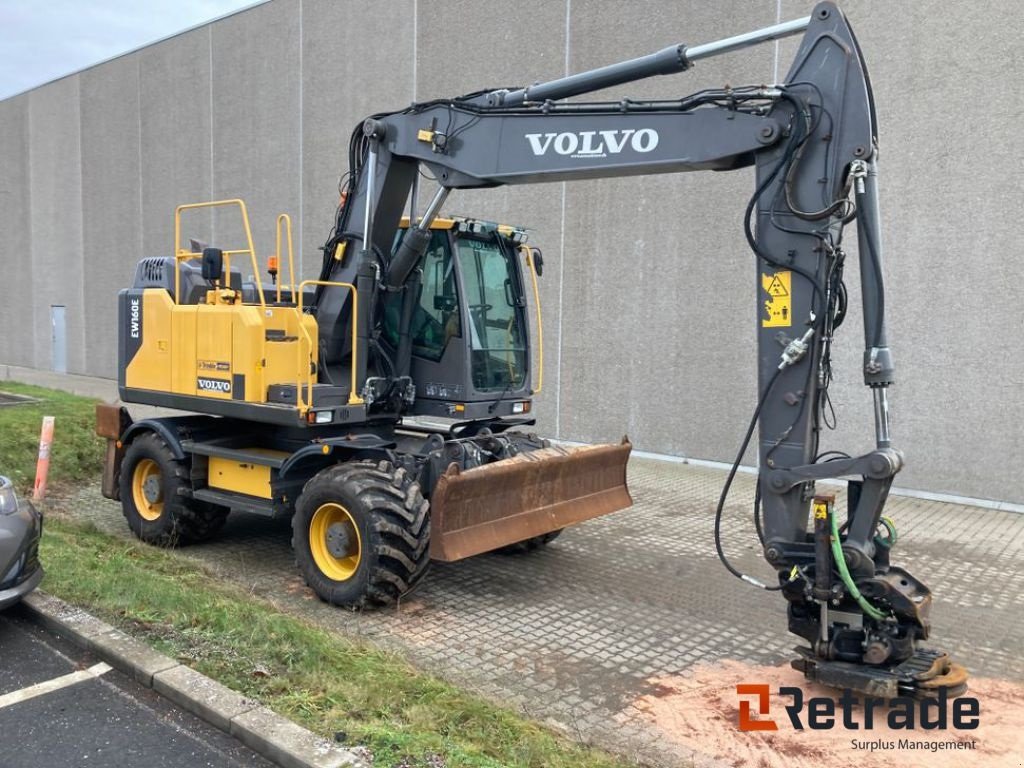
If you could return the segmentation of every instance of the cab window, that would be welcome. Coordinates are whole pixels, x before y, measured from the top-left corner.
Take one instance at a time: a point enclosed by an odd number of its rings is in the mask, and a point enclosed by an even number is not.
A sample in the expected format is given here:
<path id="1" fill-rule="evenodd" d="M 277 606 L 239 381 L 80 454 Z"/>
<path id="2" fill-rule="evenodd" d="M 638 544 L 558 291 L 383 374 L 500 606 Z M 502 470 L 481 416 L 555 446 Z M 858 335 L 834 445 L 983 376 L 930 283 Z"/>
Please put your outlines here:
<path id="1" fill-rule="evenodd" d="M 478 390 L 509 390 L 523 387 L 526 375 L 526 338 L 523 300 L 513 251 L 501 247 L 495 238 L 483 239 L 460 237 L 457 242 L 460 266 L 466 295 L 467 322 L 471 351 L 473 387 Z"/>
<path id="2" fill-rule="evenodd" d="M 423 276 L 419 303 L 414 310 L 410 329 L 413 355 L 434 361 L 440 361 L 451 338 L 461 336 L 461 318 L 459 307 L 455 269 L 447 230 L 434 230 L 421 265 Z M 401 312 L 402 293 L 398 292 L 388 297 L 385 312 L 384 334 L 389 344 L 396 349 L 398 344 L 398 324 Z M 396 242 L 396 247 L 404 231 Z"/>

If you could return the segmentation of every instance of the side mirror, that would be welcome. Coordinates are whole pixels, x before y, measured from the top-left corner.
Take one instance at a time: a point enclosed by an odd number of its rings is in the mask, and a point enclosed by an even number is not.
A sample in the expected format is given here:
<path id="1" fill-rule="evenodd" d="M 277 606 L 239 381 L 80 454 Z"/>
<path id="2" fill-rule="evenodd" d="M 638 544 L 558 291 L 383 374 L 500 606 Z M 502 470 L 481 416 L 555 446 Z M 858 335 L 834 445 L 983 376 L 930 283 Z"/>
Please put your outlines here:
<path id="1" fill-rule="evenodd" d="M 538 277 L 542 276 L 544 262 L 542 253 L 539 248 L 531 248 L 531 256 L 535 271 Z"/>
<path id="2" fill-rule="evenodd" d="M 201 269 L 202 279 L 209 281 L 219 281 L 223 274 L 223 252 L 221 249 L 208 247 L 203 249 L 202 254 Z"/>

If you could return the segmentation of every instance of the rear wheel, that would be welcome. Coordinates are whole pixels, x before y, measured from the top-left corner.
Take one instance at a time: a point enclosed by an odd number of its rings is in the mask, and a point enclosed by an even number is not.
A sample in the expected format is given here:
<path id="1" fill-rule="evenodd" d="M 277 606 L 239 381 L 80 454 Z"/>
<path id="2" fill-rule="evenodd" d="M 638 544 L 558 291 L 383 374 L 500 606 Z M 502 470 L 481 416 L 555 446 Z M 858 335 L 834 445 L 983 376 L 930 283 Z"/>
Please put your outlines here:
<path id="1" fill-rule="evenodd" d="M 532 552 L 550 543 L 560 536 L 564 529 L 558 529 L 553 531 L 502 547 L 496 550 L 498 553 L 508 555 L 522 554 Z"/>
<path id="2" fill-rule="evenodd" d="M 189 498 L 186 494 L 190 487 L 188 462 L 176 458 L 164 439 L 151 432 L 139 436 L 127 447 L 120 471 L 120 495 L 123 513 L 131 530 L 140 540 L 160 546 L 174 546 L 206 540 L 218 532 L 225 522 L 228 513 L 227 509 Z"/>
<path id="3" fill-rule="evenodd" d="M 306 582 L 322 600 L 335 605 L 356 608 L 393 603 L 416 586 L 428 569 L 430 531 L 429 506 L 416 483 L 402 470 L 387 462 L 359 461 L 332 466 L 321 471 L 307 483 L 297 502 L 293 523 L 293 546 L 298 567 Z"/>

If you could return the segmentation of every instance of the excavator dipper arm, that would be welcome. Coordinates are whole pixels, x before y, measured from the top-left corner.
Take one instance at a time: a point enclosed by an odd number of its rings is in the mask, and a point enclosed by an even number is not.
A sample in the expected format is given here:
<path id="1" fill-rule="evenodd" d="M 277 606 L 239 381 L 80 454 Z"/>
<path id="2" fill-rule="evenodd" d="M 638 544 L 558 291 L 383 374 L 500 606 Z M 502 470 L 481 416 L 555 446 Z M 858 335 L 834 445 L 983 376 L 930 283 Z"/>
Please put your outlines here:
<path id="1" fill-rule="evenodd" d="M 760 470 L 755 511 L 766 559 L 778 572 L 778 584 L 767 585 L 736 570 L 718 550 L 730 572 L 762 588 L 781 591 L 789 603 L 790 629 L 808 642 L 796 664 L 815 680 L 881 695 L 963 688 L 964 673 L 940 654 L 919 649 L 918 641 L 928 638 L 930 590 L 906 572 L 888 563 L 896 532 L 882 512 L 892 480 L 904 461 L 891 442 L 886 392 L 895 377 L 887 339 L 877 186 L 877 124 L 868 74 L 856 38 L 840 9 L 825 1 L 806 18 L 695 48 L 677 45 L 641 58 L 518 90 L 482 91 L 457 98 L 434 101 L 366 119 L 352 136 L 349 196 L 340 211 L 328 255 L 343 243 L 358 250 L 360 258 L 325 264 L 325 279 L 357 282 L 365 308 L 358 337 L 365 341 L 374 310 L 361 294 L 406 289 L 429 240 L 428 229 L 450 190 L 635 175 L 756 167 L 756 186 L 743 221 L 756 264 L 759 393 L 756 411 L 719 505 L 720 518 L 731 479 L 757 424 Z M 863 377 L 874 398 L 875 448 L 862 456 L 819 452 L 819 433 L 825 424 L 833 337 L 846 316 L 843 227 L 856 220 L 865 339 Z M 685 71 L 698 59 L 802 31 L 803 40 L 783 84 L 708 90 L 676 100 L 580 103 L 560 100 L 642 78 Z M 395 233 L 407 205 L 415 215 L 414 183 L 422 166 L 440 185 L 420 221 L 391 256 Z M 848 479 L 848 511 L 841 525 L 831 497 L 815 495 L 815 480 Z M 345 298 L 327 286 L 317 300 L 321 328 L 330 328 Z M 327 339 L 327 362 L 343 340 Z"/>

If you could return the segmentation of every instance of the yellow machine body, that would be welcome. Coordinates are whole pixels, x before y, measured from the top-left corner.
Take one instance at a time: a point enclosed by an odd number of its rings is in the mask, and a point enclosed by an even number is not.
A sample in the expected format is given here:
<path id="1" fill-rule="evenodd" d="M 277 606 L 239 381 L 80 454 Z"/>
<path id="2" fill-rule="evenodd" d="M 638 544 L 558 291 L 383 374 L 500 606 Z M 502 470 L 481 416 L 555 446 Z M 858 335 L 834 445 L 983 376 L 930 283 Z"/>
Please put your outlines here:
<path id="1" fill-rule="evenodd" d="M 294 384 L 309 375 L 309 367 L 318 361 L 318 330 L 315 318 L 291 306 L 263 306 L 237 303 L 175 304 L 166 290 L 153 288 L 143 291 L 138 350 L 124 371 L 125 385 L 130 388 L 209 398 L 265 403 L 269 386 L 276 384 Z"/>
<path id="2" fill-rule="evenodd" d="M 212 488 L 268 499 L 273 497 L 271 484 L 272 470 L 270 466 L 252 461 L 242 461 L 226 457 L 210 456 L 208 463 L 208 485 Z M 247 451 L 269 459 L 278 458 L 285 458 L 290 454 L 286 452 L 260 448 L 251 448 Z"/>

